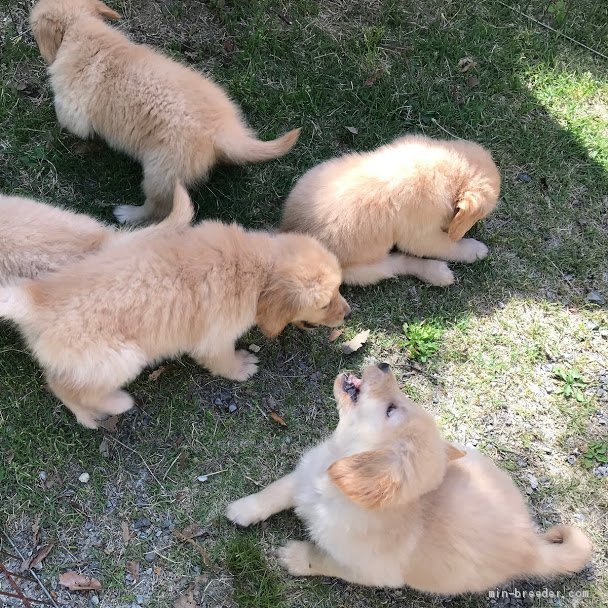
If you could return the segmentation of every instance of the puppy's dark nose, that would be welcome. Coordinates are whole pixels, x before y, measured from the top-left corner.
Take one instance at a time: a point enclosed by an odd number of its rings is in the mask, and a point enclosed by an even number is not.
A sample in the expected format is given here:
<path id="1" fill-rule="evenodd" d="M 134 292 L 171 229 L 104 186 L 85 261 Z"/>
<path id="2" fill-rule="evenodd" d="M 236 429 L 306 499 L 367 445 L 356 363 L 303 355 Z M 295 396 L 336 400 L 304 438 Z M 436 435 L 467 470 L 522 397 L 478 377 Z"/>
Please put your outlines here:
<path id="1" fill-rule="evenodd" d="M 350 309 L 344 316 L 344 320 L 348 320 L 351 316 L 352 315 L 352 311 Z"/>
<path id="2" fill-rule="evenodd" d="M 378 367 L 382 372 L 387 373 L 388 373 L 390 369 L 390 365 L 387 363 L 383 362 L 379 364 L 378 363 Z"/>

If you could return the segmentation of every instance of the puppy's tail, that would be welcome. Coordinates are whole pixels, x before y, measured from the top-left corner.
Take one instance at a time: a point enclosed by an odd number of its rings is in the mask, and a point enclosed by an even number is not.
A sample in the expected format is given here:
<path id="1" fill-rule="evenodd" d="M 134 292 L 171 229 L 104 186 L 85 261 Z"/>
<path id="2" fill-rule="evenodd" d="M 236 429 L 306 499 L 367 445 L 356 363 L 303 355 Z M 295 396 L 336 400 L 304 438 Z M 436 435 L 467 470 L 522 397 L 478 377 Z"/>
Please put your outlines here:
<path id="1" fill-rule="evenodd" d="M 261 141 L 240 125 L 238 129 L 228 129 L 217 135 L 215 145 L 218 154 L 222 160 L 236 164 L 251 162 L 260 162 L 276 158 L 285 155 L 295 144 L 301 132 L 300 128 L 289 131 L 277 139 L 269 141 Z"/>
<path id="2" fill-rule="evenodd" d="M 29 313 L 31 306 L 31 302 L 27 290 L 20 285 L 10 285 L 12 286 L 0 287 L 0 318 L 18 322 L 24 319 Z"/>
<path id="3" fill-rule="evenodd" d="M 539 537 L 537 562 L 532 574 L 544 577 L 550 577 L 562 574 L 569 574 L 581 571 L 590 560 L 592 553 L 592 544 L 585 534 L 578 528 L 570 526 L 559 525 L 551 528 Z"/>
<path id="4" fill-rule="evenodd" d="M 186 189 L 180 182 L 176 182 L 173 197 L 172 209 L 169 215 L 158 224 L 160 226 L 181 226 L 188 225 L 192 222 L 194 215 L 194 208 L 192 202 Z"/>

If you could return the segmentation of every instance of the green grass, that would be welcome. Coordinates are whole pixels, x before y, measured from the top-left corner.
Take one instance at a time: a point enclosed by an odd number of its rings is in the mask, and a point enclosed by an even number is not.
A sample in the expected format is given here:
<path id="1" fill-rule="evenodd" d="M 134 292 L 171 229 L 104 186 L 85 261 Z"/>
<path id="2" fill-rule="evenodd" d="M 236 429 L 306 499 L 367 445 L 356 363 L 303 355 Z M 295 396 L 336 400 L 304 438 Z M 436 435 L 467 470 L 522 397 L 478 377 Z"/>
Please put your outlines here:
<path id="1" fill-rule="evenodd" d="M 369 328 L 370 340 L 360 351 L 347 357 L 320 332 L 303 334 L 292 327 L 276 340 L 267 340 L 255 329 L 241 341 L 260 345 L 261 373 L 242 385 L 211 377 L 187 358 L 177 362 L 153 381 L 145 372 L 129 388 L 139 406 L 123 418 L 102 455 L 103 434 L 78 427 L 69 413 L 46 391 L 41 372 L 12 328 L 4 324 L 0 332 L 0 521 L 25 552 L 32 550 L 30 523 L 40 513 L 43 539 L 59 542 L 39 573 L 48 586 L 65 569 L 81 569 L 103 580 L 102 605 L 116 608 L 143 594 L 150 608 L 167 608 L 199 576 L 204 576 L 208 606 L 443 607 L 445 601 L 408 590 L 365 589 L 330 579 L 290 579 L 272 557 L 275 547 L 307 534 L 292 513 L 281 514 L 249 531 L 236 530 L 223 516 L 225 504 L 288 473 L 303 451 L 326 435 L 337 423 L 330 387 L 338 370 L 359 368 L 369 356 L 391 363 L 408 395 L 428 405 L 450 439 L 475 445 L 508 471 L 528 497 L 531 509 L 541 527 L 560 522 L 582 525 L 595 543 L 594 575 L 557 581 L 555 586 L 590 594 L 578 603 L 563 597 L 561 606 L 608 606 L 606 518 L 608 488 L 593 472 L 604 454 L 607 402 L 598 396 L 608 365 L 608 316 L 605 308 L 586 302 L 591 289 L 608 297 L 608 84 L 606 61 L 534 24 L 494 0 L 482 3 L 341 0 L 237 1 L 119 0 L 108 2 L 124 14 L 123 29 L 214 77 L 239 102 L 250 124 L 266 139 L 300 125 L 304 133 L 293 152 L 282 159 L 255 166 L 217 168 L 208 182 L 191 191 L 201 218 L 212 217 L 256 227 L 276 226 L 283 200 L 297 178 L 316 163 L 346 151 L 371 149 L 407 132 L 474 139 L 491 149 L 503 176 L 502 198 L 495 212 L 471 232 L 490 247 L 490 257 L 473 265 L 453 265 L 458 284 L 442 290 L 405 278 L 366 288 L 342 290 L 355 311 L 339 341 Z M 140 166 L 98 142 L 83 142 L 58 128 L 45 70 L 27 26 L 29 3 L 0 0 L 0 189 L 84 211 L 111 222 L 115 204 L 142 202 Z M 606 6 L 594 0 L 570 3 L 566 15 L 546 14 L 544 2 L 529 2 L 528 12 L 600 51 L 606 48 Z M 163 524 L 168 518 L 177 530 L 197 521 L 206 532 L 198 541 L 212 557 L 208 567 L 193 548 L 177 541 Z M 140 561 L 143 580 L 136 586 L 124 579 L 128 560 Z M 456 608 L 488 606 L 485 596 L 467 596 L 449 601 Z M 136 531 L 132 524 L 145 516 L 153 522 L 149 530 Z M 457 63 L 469 56 L 477 66 L 462 74 Z M 85 593 L 65 603 L 76 608 L 89 605 Z M 270 420 L 269 411 L 276 411 L 288 422 L 285 428 Z M 132 536 L 125 544 L 120 522 L 128 523 Z M 227 409 L 225 395 L 239 407 L 234 414 Z M 87 485 L 77 480 L 84 470 L 92 477 Z M 202 483 L 196 477 L 222 471 Z M 539 481 L 536 490 L 530 487 L 530 474 Z"/>

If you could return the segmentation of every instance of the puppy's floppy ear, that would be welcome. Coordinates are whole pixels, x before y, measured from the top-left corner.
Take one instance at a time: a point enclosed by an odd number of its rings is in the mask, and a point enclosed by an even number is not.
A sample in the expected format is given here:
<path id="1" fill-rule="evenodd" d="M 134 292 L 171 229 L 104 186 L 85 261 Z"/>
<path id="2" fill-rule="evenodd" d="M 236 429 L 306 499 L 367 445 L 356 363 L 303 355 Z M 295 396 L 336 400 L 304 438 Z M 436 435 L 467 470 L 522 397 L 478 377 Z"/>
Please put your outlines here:
<path id="1" fill-rule="evenodd" d="M 374 509 L 390 504 L 395 501 L 401 489 L 401 480 L 395 465 L 395 455 L 388 449 L 374 451 L 367 451 L 343 458 L 333 463 L 327 470 L 329 478 L 338 488 L 352 500 L 365 508 Z"/>
<path id="2" fill-rule="evenodd" d="M 120 14 L 106 5 L 100 0 L 95 0 L 95 11 L 102 17 L 109 20 L 114 21 L 118 20 L 121 18 Z"/>
<path id="3" fill-rule="evenodd" d="M 460 240 L 482 215 L 482 205 L 478 197 L 467 191 L 455 205 L 455 214 L 448 227 L 448 235 L 453 241 Z"/>
<path id="4" fill-rule="evenodd" d="M 464 451 L 450 443 L 446 441 L 446 450 L 448 461 L 455 460 L 466 456 L 466 451 Z"/>
<path id="5" fill-rule="evenodd" d="M 267 337 L 275 337 L 284 330 L 287 324 L 294 320 L 299 308 L 296 301 L 295 294 L 296 286 L 292 285 L 292 281 L 279 279 L 271 286 L 263 290 L 258 300 L 256 314 L 256 323 Z"/>
<path id="6" fill-rule="evenodd" d="M 46 16 L 42 16 L 32 19 L 31 25 L 33 34 L 43 59 L 49 65 L 53 63 L 56 57 L 57 52 L 62 42 L 64 34 L 65 28 L 61 20 L 56 19 Z"/>

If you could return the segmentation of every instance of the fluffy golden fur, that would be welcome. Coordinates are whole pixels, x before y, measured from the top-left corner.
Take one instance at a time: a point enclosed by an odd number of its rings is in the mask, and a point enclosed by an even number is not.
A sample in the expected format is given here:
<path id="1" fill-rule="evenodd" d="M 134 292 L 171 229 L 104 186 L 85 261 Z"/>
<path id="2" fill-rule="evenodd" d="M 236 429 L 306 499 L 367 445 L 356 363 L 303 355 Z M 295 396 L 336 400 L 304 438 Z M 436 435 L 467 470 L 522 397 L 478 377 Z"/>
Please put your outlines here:
<path id="1" fill-rule="evenodd" d="M 336 254 L 343 268 L 344 281 L 350 284 L 367 285 L 398 275 L 412 275 L 432 284 L 442 286 L 454 283 L 454 276 L 445 261 L 473 262 L 488 255 L 488 247 L 476 240 L 463 237 L 470 228 L 494 209 L 500 190 L 500 176 L 489 152 L 476 143 L 458 140 L 452 141 L 436 140 L 416 134 L 400 138 L 371 152 L 350 154 L 324 162 L 307 172 L 296 184 L 285 203 L 281 230 L 312 234 Z M 390 253 L 395 246 L 401 253 Z"/>
<path id="2" fill-rule="evenodd" d="M 0 283 L 19 278 L 33 278 L 43 273 L 53 271 L 98 250 L 115 236 L 115 231 L 102 223 L 87 216 L 25 198 L 0 194 Z"/>
<path id="3" fill-rule="evenodd" d="M 121 230 L 116 230 L 90 217 L 26 198 L 0 194 L 0 284 L 7 283 L 20 278 L 35 278 L 42 274 L 55 271 L 69 264 L 76 262 L 121 238 L 128 232 Z M 181 197 L 172 208 L 171 212 L 158 227 L 189 225 L 193 215 L 193 209 L 189 199 Z"/>
<path id="4" fill-rule="evenodd" d="M 406 585 L 429 593 L 452 594 L 483 591 L 519 577 L 549 577 L 580 571 L 591 557 L 591 543 L 580 529 L 559 525 L 537 534 L 523 498 L 508 475 L 496 467 L 490 459 L 471 449 L 464 452 L 443 440 L 432 417 L 401 393 L 388 364 L 367 367 L 361 380 L 351 375 L 340 374 L 333 385 L 341 420 L 330 438 L 304 455 L 295 471 L 259 492 L 230 504 L 226 515 L 239 525 L 251 525 L 292 506 L 307 525 L 313 542 L 290 542 L 279 552 L 282 563 L 293 575 L 326 575 L 365 585 L 396 587 Z"/>
<path id="5" fill-rule="evenodd" d="M 99 0 L 39 0 L 30 14 L 31 27 L 42 56 L 48 64 L 58 120 L 62 126 L 79 137 L 101 136 L 113 147 L 134 157 L 143 164 L 145 203 L 142 207 L 120 206 L 114 211 L 119 220 L 132 223 L 162 218 L 168 214 L 175 182 L 179 181 L 188 185 L 205 178 L 218 161 L 235 163 L 258 162 L 285 155 L 296 143 L 300 130 L 294 130 L 273 141 L 260 141 L 246 125 L 239 109 L 221 88 L 209 79 L 145 46 L 133 43 L 123 34 L 105 23 L 104 19 L 115 20 L 121 16 Z"/>
<path id="6" fill-rule="evenodd" d="M 235 341 L 256 323 L 268 336 L 276 336 L 289 323 L 337 326 L 351 310 L 340 294 L 341 272 L 337 259 L 312 237 L 301 235 L 275 235 L 264 232 L 248 232 L 238 226 L 209 221 L 193 226 L 156 225 L 123 235 L 118 241 L 56 272 L 0 289 L 0 317 L 15 321 L 44 371 L 50 388 L 84 426 L 95 429 L 102 417 L 123 413 L 132 407 L 132 398 L 120 388 L 152 362 L 186 353 L 215 374 L 236 380 L 246 380 L 257 371 L 257 358 L 246 351 L 235 349 Z M 178 185 L 173 207 L 187 207 L 190 203 L 186 191 Z"/>

